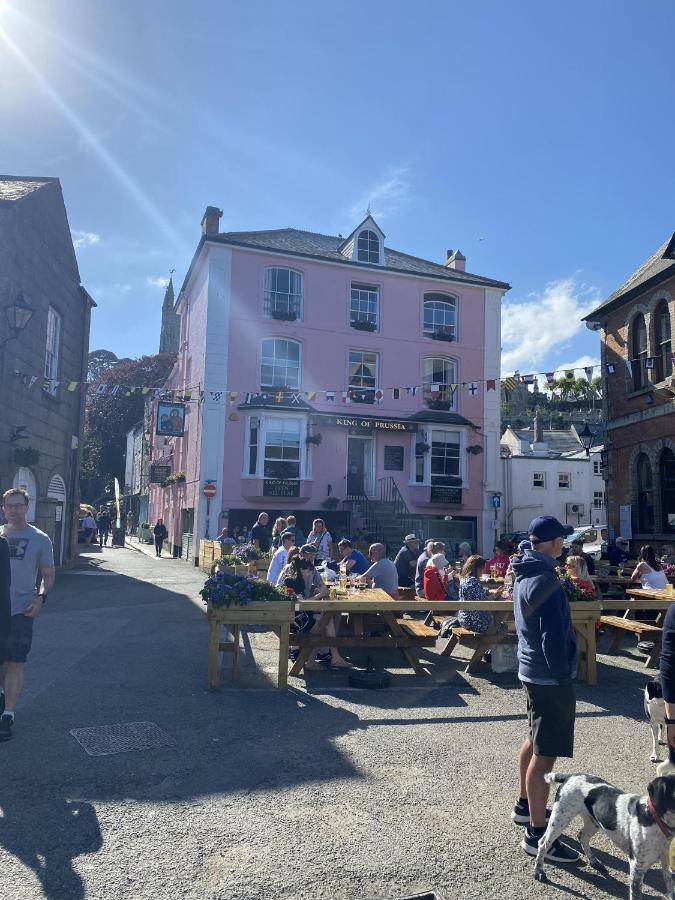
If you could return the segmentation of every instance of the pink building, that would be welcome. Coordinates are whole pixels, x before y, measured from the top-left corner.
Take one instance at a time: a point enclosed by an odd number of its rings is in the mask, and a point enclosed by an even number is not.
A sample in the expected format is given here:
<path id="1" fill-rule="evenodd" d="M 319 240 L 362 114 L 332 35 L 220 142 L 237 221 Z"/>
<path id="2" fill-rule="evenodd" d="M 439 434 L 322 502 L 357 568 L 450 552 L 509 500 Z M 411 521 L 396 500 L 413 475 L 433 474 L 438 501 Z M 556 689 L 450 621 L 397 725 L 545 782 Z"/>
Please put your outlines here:
<path id="1" fill-rule="evenodd" d="M 293 512 L 305 534 L 315 516 L 323 517 L 334 535 L 361 529 L 397 547 L 402 535 L 411 530 L 449 542 L 453 549 L 465 539 L 482 552 L 490 551 L 494 537 L 494 498 L 501 490 L 498 460 L 500 429 L 500 302 L 509 284 L 465 272 L 465 256 L 452 250 L 442 265 L 387 248 L 384 234 L 370 215 L 346 238 L 291 229 L 219 233 L 220 210 L 208 206 L 202 222 L 202 236 L 175 305 L 181 319 L 181 347 L 169 387 L 192 396 L 186 407 L 184 437 L 156 437 L 152 460 L 171 465 L 174 473 L 185 471 L 185 480 L 169 487 L 151 487 L 150 519 L 163 515 L 175 548 L 188 541 L 181 536 L 193 534 L 192 555 L 196 555 L 198 537 L 215 537 L 224 524 L 232 531 L 253 524 L 260 510 L 275 515 Z M 216 497 L 207 503 L 202 490 L 207 481 L 215 483 Z"/>

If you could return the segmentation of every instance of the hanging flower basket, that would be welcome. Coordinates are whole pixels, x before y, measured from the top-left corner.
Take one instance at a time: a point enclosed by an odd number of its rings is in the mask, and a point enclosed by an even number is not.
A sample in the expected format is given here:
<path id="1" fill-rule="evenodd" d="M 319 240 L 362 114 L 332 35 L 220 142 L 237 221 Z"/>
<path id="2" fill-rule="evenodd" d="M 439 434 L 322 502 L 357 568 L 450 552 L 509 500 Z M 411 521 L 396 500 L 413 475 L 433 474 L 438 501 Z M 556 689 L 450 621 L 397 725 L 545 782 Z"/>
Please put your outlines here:
<path id="1" fill-rule="evenodd" d="M 337 508 L 340 502 L 338 498 L 330 496 L 323 501 L 321 505 L 323 509 L 333 510 Z"/>
<path id="2" fill-rule="evenodd" d="M 429 399 L 426 404 L 429 409 L 439 411 L 447 411 L 451 410 L 452 406 L 452 402 L 450 400 L 434 399 Z"/>
<path id="3" fill-rule="evenodd" d="M 321 444 L 322 440 L 322 433 L 313 434 L 306 436 L 306 444 L 313 444 L 317 446 Z"/>
<path id="4" fill-rule="evenodd" d="M 438 330 L 431 333 L 432 339 L 439 341 L 452 342 L 455 340 L 453 332 Z"/>
<path id="5" fill-rule="evenodd" d="M 182 470 L 177 472 L 170 474 L 165 480 L 163 484 L 164 487 L 170 486 L 174 484 L 181 483 L 185 483 L 187 474 L 185 470 Z"/>
<path id="6" fill-rule="evenodd" d="M 471 454 L 475 455 L 479 454 L 483 452 L 483 447 L 478 444 L 467 446 L 466 451 Z"/>
<path id="7" fill-rule="evenodd" d="M 36 448 L 30 447 L 16 447 L 13 456 L 14 462 L 17 466 L 28 467 L 37 465 L 40 459 L 40 453 Z"/>
<path id="8" fill-rule="evenodd" d="M 283 310 L 272 309 L 271 314 L 272 318 L 282 321 L 295 321 L 297 317 L 296 313 L 291 311 Z"/>
<path id="9" fill-rule="evenodd" d="M 424 442 L 418 442 L 415 446 L 415 452 L 417 456 L 422 455 L 426 453 L 430 450 L 430 445 Z"/>

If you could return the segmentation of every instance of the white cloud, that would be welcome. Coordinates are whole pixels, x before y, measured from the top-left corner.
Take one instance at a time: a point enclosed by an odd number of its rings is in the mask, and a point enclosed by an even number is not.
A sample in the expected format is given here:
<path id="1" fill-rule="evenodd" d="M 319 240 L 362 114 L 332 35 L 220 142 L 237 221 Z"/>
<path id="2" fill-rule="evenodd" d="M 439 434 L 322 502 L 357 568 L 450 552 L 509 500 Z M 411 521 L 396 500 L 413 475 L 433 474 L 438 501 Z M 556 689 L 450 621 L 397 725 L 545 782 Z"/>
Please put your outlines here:
<path id="1" fill-rule="evenodd" d="M 408 168 L 403 166 L 389 168 L 378 182 L 365 191 L 352 206 L 349 211 L 350 218 L 360 220 L 364 218 L 368 208 L 375 219 L 381 220 L 398 212 L 408 201 L 411 186 L 408 177 Z"/>
<path id="2" fill-rule="evenodd" d="M 93 232 L 78 230 L 71 230 L 71 234 L 75 248 L 82 248 L 92 246 L 98 244 L 100 241 L 100 235 Z"/>
<path id="3" fill-rule="evenodd" d="M 507 301 L 502 307 L 502 373 L 509 374 L 516 370 L 522 371 L 536 369 L 545 358 L 562 349 L 571 346 L 574 337 L 586 326 L 579 320 L 599 302 L 600 298 L 596 290 L 577 283 L 575 279 L 571 277 L 547 284 L 541 294 L 533 294 L 530 299 L 522 301 Z"/>
<path id="4" fill-rule="evenodd" d="M 169 282 L 169 278 L 163 277 L 147 277 L 146 280 L 147 284 L 153 287 L 164 288 L 168 286 Z"/>
<path id="5" fill-rule="evenodd" d="M 560 364 L 556 366 L 556 372 L 566 371 L 572 369 L 582 369 L 586 367 L 595 367 L 600 365 L 600 360 L 596 357 L 589 355 L 582 355 L 575 360 L 568 363 Z M 582 376 L 584 373 L 576 372 L 577 376 Z M 599 374 L 599 370 L 594 372 L 594 376 Z"/>

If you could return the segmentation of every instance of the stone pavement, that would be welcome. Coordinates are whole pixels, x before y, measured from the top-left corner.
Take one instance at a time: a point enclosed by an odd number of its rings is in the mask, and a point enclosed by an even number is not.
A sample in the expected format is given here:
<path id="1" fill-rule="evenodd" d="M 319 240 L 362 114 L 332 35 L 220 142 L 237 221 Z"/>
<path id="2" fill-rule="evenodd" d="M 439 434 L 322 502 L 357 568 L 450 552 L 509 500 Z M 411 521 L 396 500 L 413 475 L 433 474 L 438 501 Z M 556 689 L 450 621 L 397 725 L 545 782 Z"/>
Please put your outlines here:
<path id="1" fill-rule="evenodd" d="M 203 575 L 179 560 L 154 558 L 130 549 L 91 549 L 76 569 L 59 574 L 55 591 L 36 625 L 35 642 L 13 740 L 0 747 L 0 897 L 10 900 L 163 900 L 167 897 L 195 900 L 311 900 L 359 900 L 370 897 L 399 897 L 434 885 L 450 898 L 626 897 L 627 861 L 607 842 L 597 838 L 600 855 L 613 872 L 607 881 L 584 865 L 565 870 L 549 865 L 550 886 L 531 881 L 532 864 L 518 849 L 520 834 L 508 818 L 515 795 L 515 753 L 524 733 L 523 696 L 513 676 L 467 676 L 429 650 L 424 657 L 434 677 L 425 681 L 409 674 L 394 657 L 384 660 L 393 675 L 390 691 L 362 692 L 349 688 L 346 672 L 311 673 L 309 681 L 294 678 L 287 693 L 270 688 L 275 663 L 274 639 L 266 633 L 248 633 L 240 686 L 234 688 L 226 671 L 221 692 L 205 691 L 207 626 L 198 594 Z M 598 688 L 580 685 L 576 760 L 560 763 L 559 770 L 595 772 L 628 789 L 643 791 L 654 772 L 640 694 L 646 675 L 637 656 L 600 660 Z M 90 757 L 70 733 L 71 729 L 140 722 L 152 722 L 170 737 L 169 747 Z M 657 872 L 648 876 L 646 897 L 662 889 Z"/>

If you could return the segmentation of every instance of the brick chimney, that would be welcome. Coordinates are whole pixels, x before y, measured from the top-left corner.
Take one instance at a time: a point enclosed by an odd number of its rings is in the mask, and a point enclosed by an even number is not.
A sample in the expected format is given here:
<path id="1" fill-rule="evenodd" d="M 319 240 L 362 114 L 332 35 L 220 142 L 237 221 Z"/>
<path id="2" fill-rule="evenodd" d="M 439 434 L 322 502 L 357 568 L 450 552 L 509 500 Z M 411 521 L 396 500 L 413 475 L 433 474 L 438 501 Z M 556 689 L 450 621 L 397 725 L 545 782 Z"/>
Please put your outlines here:
<path id="1" fill-rule="evenodd" d="M 450 248 L 447 252 L 447 258 L 444 264 L 445 267 L 452 268 L 461 271 L 465 271 L 466 263 L 466 258 L 459 249 L 454 251 Z"/>
<path id="2" fill-rule="evenodd" d="M 223 212 L 216 207 L 211 206 L 207 206 L 201 222 L 202 235 L 217 235 L 219 232 L 219 221 L 223 213 Z"/>

